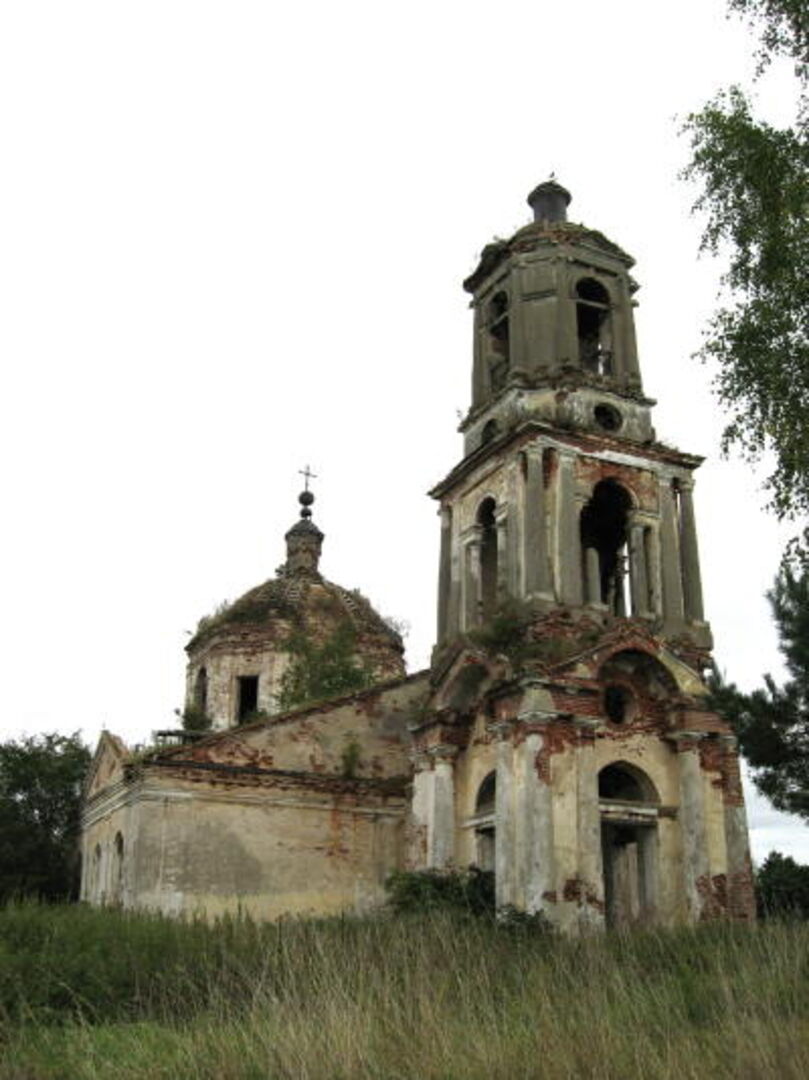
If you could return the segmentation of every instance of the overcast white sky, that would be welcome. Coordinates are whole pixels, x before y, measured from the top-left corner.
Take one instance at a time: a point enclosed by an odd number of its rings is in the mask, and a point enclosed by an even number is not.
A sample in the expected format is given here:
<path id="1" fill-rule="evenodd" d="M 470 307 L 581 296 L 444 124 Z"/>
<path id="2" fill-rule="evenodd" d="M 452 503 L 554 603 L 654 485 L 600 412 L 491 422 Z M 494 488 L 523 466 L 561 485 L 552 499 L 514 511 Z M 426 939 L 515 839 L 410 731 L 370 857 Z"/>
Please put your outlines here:
<path id="1" fill-rule="evenodd" d="M 171 722 L 183 692 L 184 643 L 201 615 L 273 574 L 283 557 L 283 533 L 296 518 L 300 468 L 309 462 L 317 474 L 315 519 L 326 534 L 322 569 L 333 581 L 363 590 L 382 612 L 408 621 L 410 670 L 426 664 L 433 636 L 438 531 L 435 508 L 424 492 L 461 457 L 457 415 L 469 402 L 471 321 L 461 283 L 485 243 L 530 219 L 524 196 L 553 170 L 573 194 L 570 216 L 602 230 L 637 258 L 639 343 L 646 390 L 656 398 L 659 436 L 709 459 L 698 475 L 697 498 L 706 600 L 722 669 L 746 687 L 780 666 L 765 594 L 788 531 L 763 513 L 759 473 L 718 459 L 720 420 L 709 394 L 709 374 L 691 359 L 716 293 L 718 266 L 697 258 L 699 223 L 688 214 L 693 195 L 676 177 L 688 154 L 678 123 L 724 84 L 751 78 L 753 41 L 740 23 L 726 21 L 722 0 L 556 4 L 518 0 L 307 3 L 6 0 L 0 13 L 0 275 L 4 380 L 0 434 L 5 471 L 2 568 L 4 688 L 1 736 L 80 729 L 94 743 L 102 724 L 134 743 Z M 809 863 L 809 829 L 750 800 L 755 857 L 777 848 Z M 790 77 L 779 68 L 758 91 L 771 118 L 788 117 Z"/>

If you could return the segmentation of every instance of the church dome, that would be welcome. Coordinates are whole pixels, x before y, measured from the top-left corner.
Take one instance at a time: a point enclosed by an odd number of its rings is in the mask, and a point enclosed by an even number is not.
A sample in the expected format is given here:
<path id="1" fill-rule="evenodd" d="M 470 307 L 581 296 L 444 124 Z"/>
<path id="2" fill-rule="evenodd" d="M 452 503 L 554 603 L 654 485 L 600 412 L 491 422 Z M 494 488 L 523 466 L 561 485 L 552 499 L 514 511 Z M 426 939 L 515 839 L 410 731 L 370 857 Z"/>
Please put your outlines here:
<path id="1" fill-rule="evenodd" d="M 263 635 L 272 640 L 287 633 L 287 628 L 324 636 L 347 622 L 372 652 L 389 652 L 401 657 L 404 646 L 399 633 L 377 613 L 369 601 L 357 590 L 346 589 L 320 576 L 290 572 L 286 564 L 279 569 L 276 576 L 253 588 L 215 614 L 203 618 L 186 649 L 190 654 L 218 639 L 228 636 Z"/>
<path id="2" fill-rule="evenodd" d="M 324 578 L 318 570 L 323 534 L 311 520 L 312 493 L 307 491 L 301 494 L 301 519 L 286 533 L 287 559 L 274 576 L 201 620 L 187 647 L 188 661 L 186 708 L 205 713 L 214 728 L 221 729 L 243 721 L 252 712 L 270 713 L 279 712 L 278 700 L 284 673 L 297 646 L 302 641 L 321 647 L 339 634 L 349 634 L 354 662 L 367 673 L 370 681 L 379 682 L 405 675 L 403 639 L 358 590 L 349 590 Z"/>

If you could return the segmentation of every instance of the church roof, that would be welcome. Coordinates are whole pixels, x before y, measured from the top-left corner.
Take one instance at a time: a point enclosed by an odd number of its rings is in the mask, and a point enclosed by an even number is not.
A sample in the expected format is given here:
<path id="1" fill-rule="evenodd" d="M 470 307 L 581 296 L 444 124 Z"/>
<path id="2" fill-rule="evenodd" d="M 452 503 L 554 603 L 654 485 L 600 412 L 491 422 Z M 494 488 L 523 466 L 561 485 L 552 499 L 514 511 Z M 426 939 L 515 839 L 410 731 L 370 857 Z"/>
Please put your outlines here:
<path id="1" fill-rule="evenodd" d="M 189 652 L 220 633 L 241 627 L 262 627 L 280 621 L 304 628 L 314 622 L 334 627 L 348 620 L 360 634 L 377 636 L 399 651 L 403 651 L 401 636 L 375 610 L 368 599 L 358 591 L 346 589 L 318 575 L 312 576 L 299 573 L 287 573 L 284 565 L 275 577 L 251 589 L 238 599 L 213 615 L 203 618 L 187 647 Z"/>
<path id="2" fill-rule="evenodd" d="M 301 519 L 286 532 L 287 558 L 274 577 L 254 587 L 237 599 L 200 620 L 196 631 L 185 649 L 191 654 L 213 638 L 241 629 L 272 633 L 276 626 L 285 636 L 291 631 L 320 632 L 327 634 L 348 623 L 363 640 L 375 639 L 375 644 L 400 655 L 404 652 L 401 636 L 373 607 L 368 599 L 357 590 L 349 590 L 324 578 L 318 568 L 321 547 L 324 535 L 311 520 L 312 493 L 307 490 L 300 495 Z"/>
<path id="3" fill-rule="evenodd" d="M 533 250 L 543 244 L 589 244 L 622 261 L 628 268 L 634 265 L 635 260 L 621 248 L 599 231 L 577 223 L 566 221 L 533 221 L 520 228 L 508 239 L 496 239 L 484 248 L 478 265 L 471 275 L 462 283 L 467 292 L 474 292 L 492 272 L 512 254 Z"/>
<path id="4" fill-rule="evenodd" d="M 567 206 L 571 199 L 570 193 L 553 178 L 540 184 L 532 191 L 527 200 L 534 212 L 534 220 L 516 231 L 509 239 L 496 239 L 483 249 L 477 268 L 463 283 L 465 291 L 474 292 L 499 265 L 515 253 L 525 253 L 547 244 L 580 244 L 595 247 L 624 263 L 630 269 L 635 260 L 601 232 L 567 220 Z"/>

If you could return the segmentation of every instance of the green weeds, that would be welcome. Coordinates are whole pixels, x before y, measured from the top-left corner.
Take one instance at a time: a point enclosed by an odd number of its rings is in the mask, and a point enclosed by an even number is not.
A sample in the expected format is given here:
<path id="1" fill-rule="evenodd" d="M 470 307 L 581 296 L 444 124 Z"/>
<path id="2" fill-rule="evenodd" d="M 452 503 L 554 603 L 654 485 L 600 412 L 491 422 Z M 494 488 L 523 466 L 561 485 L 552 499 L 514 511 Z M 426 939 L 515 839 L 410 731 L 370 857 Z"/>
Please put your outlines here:
<path id="1" fill-rule="evenodd" d="M 770 1077 L 791 1080 L 809 1076 L 809 926 L 774 922 L 751 928 L 722 924 L 691 929 L 565 939 L 550 934 L 506 932 L 491 920 L 435 911 L 420 914 L 254 924 L 246 918 L 211 924 L 73 907 L 22 905 L 0 910 L 0 1079 L 5 1080 L 186 1080 L 252 1080 L 342 1078 L 349 1080 L 493 1080 L 641 1077 L 645 1080 L 758 1080 Z"/>

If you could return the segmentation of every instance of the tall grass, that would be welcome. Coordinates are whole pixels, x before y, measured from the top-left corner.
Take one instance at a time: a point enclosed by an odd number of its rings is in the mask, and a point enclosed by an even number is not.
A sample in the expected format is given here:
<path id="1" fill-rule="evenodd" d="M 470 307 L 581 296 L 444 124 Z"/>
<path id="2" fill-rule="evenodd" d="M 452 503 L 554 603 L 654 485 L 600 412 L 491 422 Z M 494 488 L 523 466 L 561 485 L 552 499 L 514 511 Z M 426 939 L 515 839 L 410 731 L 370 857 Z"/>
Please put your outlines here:
<path id="1" fill-rule="evenodd" d="M 291 921 L 263 926 L 239 919 L 212 925 L 72 907 L 21 906 L 0 910 L 0 1003 L 3 1080 L 102 1080 L 322 1078 L 385 1080 L 489 1080 L 638 1077 L 651 1080 L 796 1078 L 809 1076 L 809 926 L 772 923 L 755 929 L 718 925 L 688 930 L 562 940 L 518 927 L 499 929 L 486 921 L 446 916 Z"/>

